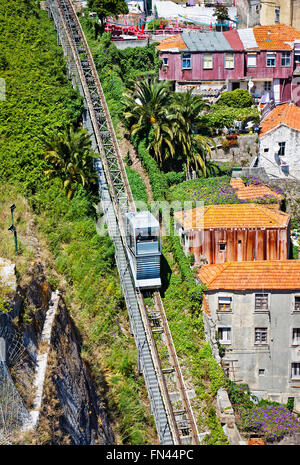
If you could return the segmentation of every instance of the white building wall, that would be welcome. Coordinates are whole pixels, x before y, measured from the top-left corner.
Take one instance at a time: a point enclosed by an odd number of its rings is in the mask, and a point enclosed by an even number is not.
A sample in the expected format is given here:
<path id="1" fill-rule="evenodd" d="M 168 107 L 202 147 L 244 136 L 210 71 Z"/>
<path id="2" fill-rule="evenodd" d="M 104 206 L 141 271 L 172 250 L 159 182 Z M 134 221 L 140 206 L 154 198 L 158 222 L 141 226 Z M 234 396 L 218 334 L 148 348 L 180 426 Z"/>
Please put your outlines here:
<path id="1" fill-rule="evenodd" d="M 300 180 L 300 132 L 292 129 L 284 125 L 282 125 L 261 138 L 259 144 L 259 166 L 264 168 L 266 172 L 270 177 L 289 178 L 296 178 Z M 278 157 L 278 142 L 285 142 L 285 157 Z M 282 161 L 286 163 L 286 165 L 281 165 Z"/>

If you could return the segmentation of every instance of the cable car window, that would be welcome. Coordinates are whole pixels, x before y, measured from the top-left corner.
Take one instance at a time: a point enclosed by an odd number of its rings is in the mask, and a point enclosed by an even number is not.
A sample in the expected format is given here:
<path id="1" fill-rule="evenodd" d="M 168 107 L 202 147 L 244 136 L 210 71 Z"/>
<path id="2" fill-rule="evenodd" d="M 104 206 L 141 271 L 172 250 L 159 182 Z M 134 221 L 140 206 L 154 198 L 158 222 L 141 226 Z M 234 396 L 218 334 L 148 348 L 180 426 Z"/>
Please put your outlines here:
<path id="1" fill-rule="evenodd" d="M 159 228 L 138 228 L 140 229 L 136 229 L 136 238 L 137 254 L 151 253 L 160 251 L 159 250 Z"/>

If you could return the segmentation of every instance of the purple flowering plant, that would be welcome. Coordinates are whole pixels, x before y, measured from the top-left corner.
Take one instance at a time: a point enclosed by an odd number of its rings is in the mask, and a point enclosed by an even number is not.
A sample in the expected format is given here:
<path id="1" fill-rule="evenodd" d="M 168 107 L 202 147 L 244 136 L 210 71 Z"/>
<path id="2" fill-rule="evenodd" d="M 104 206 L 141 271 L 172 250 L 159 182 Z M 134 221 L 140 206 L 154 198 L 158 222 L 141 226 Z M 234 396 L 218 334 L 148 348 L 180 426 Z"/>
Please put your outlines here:
<path id="1" fill-rule="evenodd" d="M 271 442 L 280 440 L 282 438 L 287 435 L 291 435 L 295 433 L 300 433 L 300 422 L 298 416 L 290 411 L 287 407 L 278 405 L 275 406 L 271 405 L 265 405 L 261 406 L 258 406 L 251 409 L 245 409 L 241 416 L 242 416 L 242 426 L 245 431 L 263 434 L 266 439 Z"/>

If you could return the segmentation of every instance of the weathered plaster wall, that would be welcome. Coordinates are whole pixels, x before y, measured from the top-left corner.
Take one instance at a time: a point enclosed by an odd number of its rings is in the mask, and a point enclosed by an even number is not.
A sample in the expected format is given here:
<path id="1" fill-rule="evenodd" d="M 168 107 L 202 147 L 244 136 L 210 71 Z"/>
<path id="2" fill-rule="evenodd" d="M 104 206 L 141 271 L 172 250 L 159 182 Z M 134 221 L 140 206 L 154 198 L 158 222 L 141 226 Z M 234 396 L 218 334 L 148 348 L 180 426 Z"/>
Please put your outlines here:
<path id="1" fill-rule="evenodd" d="M 282 124 L 280 127 L 260 138 L 259 145 L 259 166 L 264 168 L 268 176 L 279 178 L 296 178 L 300 181 L 300 132 L 292 129 Z M 285 142 L 285 157 L 278 157 L 278 142 Z M 287 166 L 286 168 L 279 164 L 280 160 L 286 162 Z"/>
<path id="2" fill-rule="evenodd" d="M 285 403 L 289 397 L 295 397 L 295 408 L 300 412 L 300 394 L 297 388 L 299 380 L 291 380 L 291 362 L 299 362 L 299 346 L 292 345 L 292 328 L 300 328 L 300 312 L 293 312 L 293 305 L 295 292 L 283 292 L 277 291 L 270 294 L 269 306 L 270 312 L 254 311 L 254 298 L 255 291 L 241 293 L 226 291 L 219 293 L 210 291 L 207 295 L 212 318 L 205 316 L 206 335 L 215 347 L 214 334 L 219 326 L 227 326 L 232 328 L 231 344 L 226 345 L 226 352 L 223 360 L 232 361 L 234 369 L 231 373 L 231 379 L 248 384 L 252 392 L 258 396 Z M 233 300 L 232 312 L 216 312 L 218 295 L 232 296 Z M 268 327 L 268 340 L 266 345 L 258 345 L 254 343 L 254 331 L 256 327 Z M 259 375 L 258 369 L 266 370 L 264 375 Z M 256 292 L 268 292 L 264 289 L 260 289 Z"/>
<path id="3" fill-rule="evenodd" d="M 255 158 L 258 152 L 257 135 L 243 135 L 238 137 L 238 145 L 230 148 L 226 150 L 223 149 L 220 143 L 220 139 L 216 137 L 215 141 L 217 145 L 217 150 L 213 149 L 211 155 L 211 160 L 221 161 L 232 162 L 240 166 L 250 166 L 252 162 Z"/>

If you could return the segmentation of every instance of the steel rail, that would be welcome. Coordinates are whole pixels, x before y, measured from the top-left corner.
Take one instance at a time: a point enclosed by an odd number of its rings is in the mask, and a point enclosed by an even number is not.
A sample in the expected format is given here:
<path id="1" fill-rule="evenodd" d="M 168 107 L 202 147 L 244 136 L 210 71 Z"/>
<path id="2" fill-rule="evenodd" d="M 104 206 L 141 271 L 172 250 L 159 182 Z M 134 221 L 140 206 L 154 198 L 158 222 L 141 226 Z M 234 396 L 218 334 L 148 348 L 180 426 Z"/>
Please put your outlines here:
<path id="1" fill-rule="evenodd" d="M 122 245 L 127 260 L 126 237 L 124 219 L 124 213 L 129 210 L 136 212 L 136 208 L 126 173 L 125 166 L 119 148 L 116 135 L 93 58 L 80 23 L 73 7 L 71 0 L 56 0 L 61 20 L 73 55 L 90 116 L 96 141 L 102 161 L 111 199 L 117 222 Z M 170 430 L 175 444 L 182 444 L 163 371 L 148 318 L 142 294 L 138 288 L 135 293 L 138 306 L 142 320 L 158 382 Z M 96 88 L 105 117 L 105 121 L 112 143 L 113 149 L 110 154 L 111 160 L 107 158 L 108 149 L 104 146 L 90 90 L 82 64 L 82 60 L 79 55 L 78 45 L 72 36 L 73 32 L 67 23 L 64 14 L 63 7 L 68 9 L 68 15 L 70 15 L 75 26 L 88 61 L 89 68 L 92 74 L 91 78 Z M 155 291 L 155 301 L 160 302 L 159 307 L 166 336 L 168 340 L 168 350 L 173 361 L 177 379 L 183 401 L 190 423 L 195 444 L 199 444 L 196 425 L 193 419 L 193 414 L 186 394 L 182 376 L 161 300 L 159 292 Z M 117 166 L 121 176 L 122 183 L 116 183 L 110 168 L 110 161 L 117 161 Z M 126 295 L 126 287 L 122 286 Z"/>
<path id="2" fill-rule="evenodd" d="M 150 325 L 145 305 L 144 300 L 141 294 L 139 295 L 140 303 L 140 307 L 142 310 L 141 314 L 150 348 L 154 365 L 158 376 L 158 379 L 168 418 L 169 420 L 170 430 L 171 430 L 175 445 L 181 445 L 181 440 L 173 409 L 167 385 L 162 368 L 161 362 L 153 335 L 152 329 Z"/>
<path id="3" fill-rule="evenodd" d="M 200 443 L 196 424 L 191 406 L 188 397 L 186 393 L 186 389 L 182 373 L 180 367 L 173 341 L 165 313 L 163 305 L 159 291 L 154 291 L 154 299 L 155 305 L 160 315 L 162 324 L 166 338 L 167 346 L 169 353 L 170 358 L 175 371 L 177 382 L 181 397 L 188 419 L 191 430 L 193 441 L 195 445 L 199 445 Z"/>
<path id="4" fill-rule="evenodd" d="M 65 0 L 68 4 L 72 15 L 75 22 L 84 47 L 85 49 L 96 86 L 105 114 L 114 147 L 115 153 L 117 157 L 119 167 L 127 197 L 131 212 L 132 211 L 136 211 L 136 208 L 127 176 L 124 164 L 119 148 L 113 124 L 110 115 L 104 93 L 99 78 L 93 58 L 79 20 L 77 15 L 72 4 L 71 0 Z"/>

